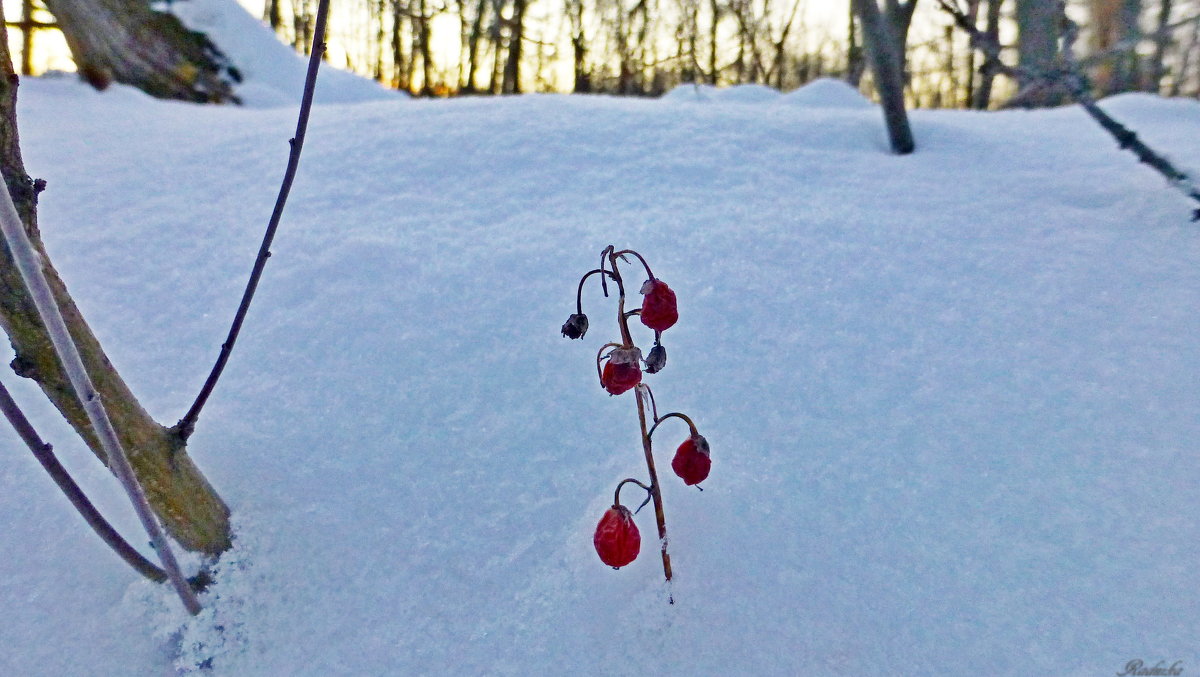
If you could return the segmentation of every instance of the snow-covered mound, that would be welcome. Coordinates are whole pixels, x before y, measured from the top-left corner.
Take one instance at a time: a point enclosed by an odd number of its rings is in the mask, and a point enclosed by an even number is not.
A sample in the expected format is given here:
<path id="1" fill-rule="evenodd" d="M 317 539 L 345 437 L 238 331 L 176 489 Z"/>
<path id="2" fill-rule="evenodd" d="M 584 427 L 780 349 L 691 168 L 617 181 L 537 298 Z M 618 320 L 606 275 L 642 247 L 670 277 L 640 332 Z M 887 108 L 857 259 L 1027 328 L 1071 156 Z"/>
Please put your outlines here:
<path id="1" fill-rule="evenodd" d="M 170 8 L 189 28 L 206 33 L 239 70 L 244 79 L 234 90 L 245 105 L 254 106 L 292 105 L 299 101 L 308 61 L 280 41 L 270 29 L 250 14 L 235 0 L 187 0 L 170 4 Z M 322 64 L 314 99 L 323 103 L 342 103 L 401 98 L 403 94 L 385 89 L 372 80 Z"/>
<path id="2" fill-rule="evenodd" d="M 685 83 L 676 86 L 662 95 L 661 100 L 669 101 L 690 102 L 709 101 L 713 99 L 717 88 L 711 85 L 698 83 Z"/>
<path id="3" fill-rule="evenodd" d="M 1130 660 L 1200 665 L 1200 519 L 1200 341 L 1200 230 L 1188 221 L 1192 206 L 1110 141 L 1080 110 L 912 113 L 919 150 L 908 158 L 889 155 L 877 109 L 826 111 L 791 105 L 688 105 L 597 97 L 537 97 L 317 106 L 291 201 L 240 342 L 188 449 L 235 511 L 237 547 L 221 561 L 203 616 L 188 619 L 168 589 L 140 582 L 81 523 L 7 426 L 0 425 L 0 675 L 123 677 L 191 672 L 208 677 L 363 675 L 1100 675 L 1121 673 Z M 269 215 L 294 124 L 294 110 L 203 106 L 93 93 L 76 83 L 26 80 L 21 91 L 22 145 L 30 172 L 48 180 L 39 219 L 49 252 L 116 364 L 159 421 L 177 421 L 214 360 Z M 582 301 L 592 326 L 584 341 L 566 341 L 558 329 L 574 308 L 576 283 L 608 243 L 637 248 L 679 296 L 680 322 L 662 334 L 670 360 L 650 381 L 660 410 L 686 412 L 712 444 L 713 470 L 700 493 L 671 474 L 668 459 L 687 430 L 673 420 L 655 435 L 675 577 L 668 606 L 648 508 L 638 515 L 643 554 L 618 572 L 597 560 L 591 534 L 621 478 L 646 478 L 633 400 L 598 388 L 593 357 L 614 334 L 615 304 L 589 282 Z M 27 380 L 0 375 L 56 450 L 135 544 L 144 542 L 116 484 Z M 1194 103 L 1145 100 L 1124 113 L 1139 134 L 1186 160 L 1200 155 Z"/>
<path id="4" fill-rule="evenodd" d="M 780 97 L 780 93 L 773 88 L 758 84 L 743 84 L 734 86 L 717 89 L 714 94 L 714 99 L 718 101 L 737 103 L 750 103 L 754 104 L 775 101 Z"/>
<path id="5" fill-rule="evenodd" d="M 678 85 L 664 94 L 661 99 L 670 101 L 689 102 L 698 102 L 715 101 L 735 103 L 762 103 L 777 100 L 780 95 L 778 91 L 764 85 L 752 84 L 746 84 L 720 88 L 705 84 L 695 84 L 690 83 Z"/>
<path id="6" fill-rule="evenodd" d="M 818 78 L 795 90 L 782 95 L 780 101 L 787 104 L 800 105 L 812 108 L 848 109 L 865 109 L 874 106 L 860 92 L 844 81 L 832 78 Z"/>

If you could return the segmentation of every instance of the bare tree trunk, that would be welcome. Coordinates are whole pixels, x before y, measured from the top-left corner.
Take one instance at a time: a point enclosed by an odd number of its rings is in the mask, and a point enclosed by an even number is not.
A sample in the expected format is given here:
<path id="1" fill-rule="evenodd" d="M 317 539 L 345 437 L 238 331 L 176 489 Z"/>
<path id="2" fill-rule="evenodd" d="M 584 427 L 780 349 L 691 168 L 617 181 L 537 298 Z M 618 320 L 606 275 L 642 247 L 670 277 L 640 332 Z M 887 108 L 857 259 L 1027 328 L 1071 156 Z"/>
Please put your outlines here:
<path id="1" fill-rule="evenodd" d="M 1018 65 L 1020 72 L 1034 75 L 1048 73 L 1055 65 L 1058 49 L 1059 25 L 1057 0 L 1017 0 L 1016 13 L 1018 28 Z M 1020 91 L 1012 104 L 1028 107 L 1050 106 L 1062 104 L 1067 97 L 1061 87 L 1047 86 L 1035 77 L 1023 77 L 1019 82 Z"/>
<path id="2" fill-rule="evenodd" d="M 510 24 L 508 43 L 508 51 L 504 69 L 504 76 L 502 92 L 506 94 L 521 94 L 520 75 L 520 64 L 522 57 L 525 25 L 524 27 L 525 13 L 527 4 L 526 0 L 513 0 L 513 14 Z"/>
<path id="3" fill-rule="evenodd" d="M 865 73 L 866 65 L 863 50 L 858 39 L 858 29 L 854 5 L 850 4 L 847 28 L 848 34 L 848 43 L 846 73 L 846 81 L 857 90 L 860 86 L 862 77 Z"/>
<path id="4" fill-rule="evenodd" d="M 722 11 L 718 0 L 710 0 L 709 6 L 712 13 L 709 40 L 709 74 L 710 84 L 714 85 L 718 84 L 719 75 L 718 56 L 718 47 L 719 27 Z"/>
<path id="5" fill-rule="evenodd" d="M 475 6 L 475 13 L 473 17 L 467 43 L 468 66 L 464 91 L 472 94 L 478 92 L 477 78 L 479 69 L 478 62 L 480 49 L 479 44 L 482 35 L 484 18 L 489 6 L 488 0 L 478 0 Z"/>
<path id="6" fill-rule="evenodd" d="M 851 0 L 861 24 L 866 54 L 871 66 L 884 114 L 888 135 L 893 152 L 900 154 L 910 154 L 915 147 L 905 108 L 904 93 L 904 80 L 900 56 L 896 52 L 898 43 L 888 23 L 884 19 L 875 0 Z"/>
<path id="7" fill-rule="evenodd" d="M 266 0 L 264 7 L 264 14 L 263 18 L 273 30 L 277 32 L 282 25 L 281 6 L 281 0 Z"/>
<path id="8" fill-rule="evenodd" d="M 899 59 L 899 66 L 903 75 L 907 73 L 907 51 L 906 44 L 917 0 L 909 0 L 905 3 L 898 0 L 886 0 L 885 8 L 886 12 L 885 16 L 890 25 L 890 29 L 894 42 L 894 48 Z M 904 79 L 907 83 L 907 74 Z"/>
<path id="9" fill-rule="evenodd" d="M 981 77 L 979 85 L 974 94 L 972 102 L 972 107 L 979 110 L 985 110 L 989 107 L 990 103 L 994 80 L 996 74 L 992 69 L 984 68 L 980 75 Z M 1000 12 L 1004 0 L 987 0 L 986 25 L 983 33 L 994 42 L 999 42 L 999 28 Z M 974 55 L 974 50 L 970 51 Z"/>
<path id="10" fill-rule="evenodd" d="M 488 92 L 494 95 L 500 94 L 502 90 L 502 71 L 505 60 L 504 55 L 504 32 L 502 27 L 504 10 L 507 0 L 491 0 L 493 20 L 488 32 L 491 44 L 489 48 L 492 54 L 492 68 L 489 81 Z"/>
<path id="11" fill-rule="evenodd" d="M 422 96 L 432 96 L 434 92 L 434 66 L 432 56 L 430 34 L 430 22 L 432 18 L 429 12 L 426 0 L 419 0 L 418 8 L 419 16 L 415 27 L 417 31 L 415 38 L 416 42 L 416 47 L 422 58 L 422 78 L 423 82 L 421 91 Z"/>
<path id="12" fill-rule="evenodd" d="M 222 102 L 236 100 L 232 93 L 232 84 L 240 80 L 240 76 L 219 50 L 204 34 L 190 31 L 172 14 L 152 10 L 147 0 L 46 0 L 46 6 L 55 17 L 70 49 L 81 77 L 97 89 L 104 89 L 114 81 L 136 87 L 155 97 L 201 102 Z"/>
<path id="13" fill-rule="evenodd" d="M 570 36 L 572 47 L 573 69 L 574 76 L 573 93 L 587 93 L 591 91 L 591 80 L 589 70 L 587 66 L 587 54 L 588 50 L 584 22 L 584 7 L 583 0 L 566 0 L 565 7 L 570 25 Z"/>
<path id="14" fill-rule="evenodd" d="M 1169 96 L 1178 96 L 1182 93 L 1184 85 L 1191 73 L 1191 68 L 1195 58 L 1195 54 L 1200 47 L 1200 16 L 1192 22 L 1191 34 L 1188 41 L 1182 50 L 1182 54 L 1180 58 L 1180 64 L 1174 76 Z"/>
<path id="15" fill-rule="evenodd" d="M 1146 90 L 1152 92 L 1157 93 L 1161 91 L 1164 78 L 1166 74 L 1165 56 L 1167 50 L 1173 39 L 1168 29 L 1173 5 L 1172 0 L 1160 0 L 1160 4 L 1156 30 L 1155 49 L 1151 61 Z"/>
<path id="16" fill-rule="evenodd" d="M 404 33 L 403 28 L 407 13 L 407 8 L 398 0 L 393 0 L 392 5 L 391 44 L 393 74 L 392 87 L 399 90 L 410 91 L 411 87 L 411 70 L 410 66 L 412 59 L 407 57 L 404 50 Z"/>
<path id="17" fill-rule="evenodd" d="M 972 106 L 975 94 L 976 81 L 975 50 L 968 46 L 966 54 L 966 72 L 967 78 L 965 96 L 963 100 L 963 105 L 968 108 Z M 981 0 L 968 0 L 967 15 L 972 25 L 977 25 L 979 9 L 980 9 Z"/>
<path id="18" fill-rule="evenodd" d="M 1110 84 L 1109 93 L 1117 93 L 1141 89 L 1140 64 L 1140 59 L 1136 49 L 1130 49 L 1116 57 L 1113 80 Z M 1141 34 L 1140 24 L 1141 6 L 1141 0 L 1122 0 L 1119 15 L 1118 35 L 1115 37 L 1118 43 L 1130 40 L 1136 40 Z"/>
<path id="19" fill-rule="evenodd" d="M 15 110 L 17 79 L 13 73 L 5 35 L 0 37 L 0 170 L 29 236 L 44 260 L 44 271 L 89 374 L 108 411 L 134 471 L 149 500 L 168 532 L 186 549 L 216 555 L 231 547 L 231 536 L 228 509 L 185 452 L 185 444 L 175 432 L 153 420 L 134 397 L 109 360 L 65 288 L 42 245 L 36 219 L 37 198 L 45 183 L 33 180 L 26 174 L 20 152 Z M 12 366 L 17 375 L 33 379 L 101 461 L 107 461 L 85 413 L 55 355 L 51 342 L 9 251 L 0 240 L 0 325 L 8 335 L 16 356 Z"/>

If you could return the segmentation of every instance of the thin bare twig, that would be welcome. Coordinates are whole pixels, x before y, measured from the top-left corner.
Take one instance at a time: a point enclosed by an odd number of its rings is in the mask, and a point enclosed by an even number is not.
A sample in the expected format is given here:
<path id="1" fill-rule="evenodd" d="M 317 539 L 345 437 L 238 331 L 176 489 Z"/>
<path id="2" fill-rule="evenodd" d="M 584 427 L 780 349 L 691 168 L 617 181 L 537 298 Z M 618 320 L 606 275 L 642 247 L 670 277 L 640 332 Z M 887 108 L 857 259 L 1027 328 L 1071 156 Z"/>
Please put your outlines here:
<path id="1" fill-rule="evenodd" d="M 167 574 L 144 557 L 125 540 L 97 510 L 83 491 L 57 459 L 51 445 L 42 440 L 3 384 L 0 382 L 0 410 L 4 415 L 41 465 L 94 532 L 130 566 L 149 580 L 159 583 L 167 580 Z"/>
<path id="2" fill-rule="evenodd" d="M 132 469 L 102 401 L 89 376 L 42 269 L 42 258 L 30 240 L 8 190 L 0 190 L 0 230 L 47 333 L 60 363 L 100 443 L 110 468 L 124 488 L 143 527 L 147 532 L 169 578 L 187 611 L 195 616 L 201 608 L 190 583 L 184 578 L 160 524 L 152 511 Z"/>
<path id="3" fill-rule="evenodd" d="M 290 141 L 290 152 L 283 180 L 261 245 L 240 303 L 227 336 L 217 360 L 196 399 L 189 410 L 172 430 L 185 442 L 194 431 L 195 423 L 213 390 L 227 363 L 234 344 L 238 336 L 268 259 L 271 255 L 270 248 L 279 224 L 297 170 L 308 123 L 318 69 L 325 49 L 324 37 L 329 0 L 320 0 L 317 10 L 310 57 L 304 85 L 295 136 Z"/>

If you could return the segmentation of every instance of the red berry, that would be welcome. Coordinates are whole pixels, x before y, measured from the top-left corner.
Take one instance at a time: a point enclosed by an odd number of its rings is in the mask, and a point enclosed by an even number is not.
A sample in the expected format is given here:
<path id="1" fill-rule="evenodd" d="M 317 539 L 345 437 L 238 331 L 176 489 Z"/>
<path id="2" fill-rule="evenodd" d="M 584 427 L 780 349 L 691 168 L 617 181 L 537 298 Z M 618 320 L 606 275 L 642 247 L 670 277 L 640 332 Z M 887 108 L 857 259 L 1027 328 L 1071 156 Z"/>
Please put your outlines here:
<path id="1" fill-rule="evenodd" d="M 641 382 L 641 372 L 639 362 L 641 357 L 640 350 L 635 348 L 613 350 L 601 373 L 601 385 L 612 395 L 619 395 L 631 389 Z"/>
<path id="2" fill-rule="evenodd" d="M 679 446 L 671 464 L 674 471 L 688 485 L 694 485 L 705 480 L 708 476 L 711 468 L 711 462 L 709 446 L 705 438 L 698 434 L 690 437 Z"/>
<path id="3" fill-rule="evenodd" d="M 678 319 L 678 314 L 676 296 L 666 283 L 656 279 L 652 279 L 645 282 L 640 290 L 644 297 L 640 315 L 641 322 L 646 326 L 657 331 L 663 331 L 674 325 Z"/>
<path id="4" fill-rule="evenodd" d="M 632 562 L 637 556 L 640 550 L 640 535 L 629 509 L 620 505 L 615 505 L 606 511 L 597 526 L 594 537 L 594 546 L 601 560 L 606 564 L 615 568 L 619 568 Z"/>

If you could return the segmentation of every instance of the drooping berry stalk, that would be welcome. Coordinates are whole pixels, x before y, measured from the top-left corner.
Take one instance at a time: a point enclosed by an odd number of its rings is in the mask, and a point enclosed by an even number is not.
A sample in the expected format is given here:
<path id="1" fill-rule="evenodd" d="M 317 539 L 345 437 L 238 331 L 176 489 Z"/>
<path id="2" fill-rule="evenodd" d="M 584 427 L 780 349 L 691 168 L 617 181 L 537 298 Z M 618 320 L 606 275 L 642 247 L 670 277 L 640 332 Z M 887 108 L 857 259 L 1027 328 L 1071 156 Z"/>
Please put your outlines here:
<path id="1" fill-rule="evenodd" d="M 604 296 L 608 296 L 608 281 L 614 282 L 617 288 L 617 322 L 620 339 L 602 345 L 596 356 L 597 373 L 601 387 L 612 396 L 619 396 L 633 389 L 649 485 L 631 478 L 622 481 L 615 492 L 614 503 L 598 524 L 594 539 L 595 548 L 602 562 L 617 569 L 633 561 L 640 549 L 640 537 L 632 513 L 620 503 L 620 489 L 627 483 L 635 483 L 648 493 L 645 503 L 653 502 L 665 579 L 670 582 L 673 576 L 666 529 L 662 494 L 653 455 L 652 434 L 663 420 L 674 417 L 686 420 L 692 435 L 678 448 L 672 467 L 687 485 L 695 485 L 707 478 L 710 465 L 707 442 L 697 431 L 692 420 L 678 412 L 659 417 L 653 393 L 643 379 L 642 363 L 646 374 L 655 374 L 666 366 L 666 350 L 661 343 L 661 334 L 676 324 L 678 317 L 676 294 L 666 283 L 655 277 L 646 260 L 634 250 L 617 250 L 611 245 L 602 251 L 600 267 L 587 272 L 581 279 L 577 289 L 576 308 L 562 328 L 562 335 L 572 339 L 582 338 L 589 329 L 589 321 L 582 308 L 582 294 L 584 283 L 593 276 L 599 276 Z M 648 277 L 639 289 L 644 298 L 639 308 L 626 311 L 626 285 L 619 267 L 620 262 L 630 263 L 628 256 L 637 257 Z M 629 319 L 638 316 L 641 324 L 654 331 L 654 346 L 645 354 L 634 342 Z"/>

